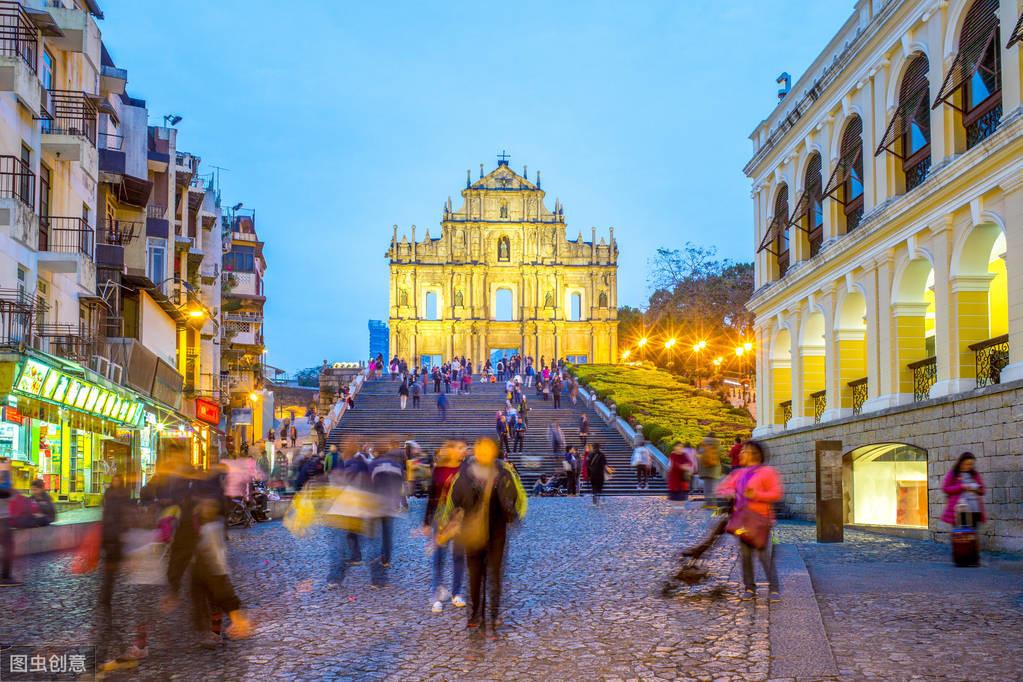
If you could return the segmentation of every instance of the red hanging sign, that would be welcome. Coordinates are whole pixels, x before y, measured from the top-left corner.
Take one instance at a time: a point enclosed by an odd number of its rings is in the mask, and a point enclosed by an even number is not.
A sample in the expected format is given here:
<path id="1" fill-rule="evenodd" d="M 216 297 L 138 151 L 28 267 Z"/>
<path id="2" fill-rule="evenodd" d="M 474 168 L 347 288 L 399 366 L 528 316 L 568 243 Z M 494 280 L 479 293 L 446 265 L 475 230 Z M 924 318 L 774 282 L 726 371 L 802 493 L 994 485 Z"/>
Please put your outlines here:
<path id="1" fill-rule="evenodd" d="M 196 399 L 195 409 L 196 419 L 215 426 L 219 424 L 220 420 L 220 407 L 217 403 L 201 398 Z"/>
<path id="2" fill-rule="evenodd" d="M 3 407 L 3 419 L 9 422 L 21 425 L 24 423 L 24 415 L 17 410 L 15 407 Z"/>

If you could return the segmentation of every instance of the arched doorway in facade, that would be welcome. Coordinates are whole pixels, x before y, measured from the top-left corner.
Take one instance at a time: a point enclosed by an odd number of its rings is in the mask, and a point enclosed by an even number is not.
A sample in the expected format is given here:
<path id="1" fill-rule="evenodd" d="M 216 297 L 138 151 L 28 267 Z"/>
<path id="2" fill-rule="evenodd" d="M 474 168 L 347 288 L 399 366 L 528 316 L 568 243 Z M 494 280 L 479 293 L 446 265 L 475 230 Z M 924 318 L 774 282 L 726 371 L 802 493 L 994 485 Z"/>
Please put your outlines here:
<path id="1" fill-rule="evenodd" d="M 844 455 L 843 479 L 845 510 L 845 520 L 847 524 L 912 528 L 926 528 L 928 524 L 928 509 L 927 452 L 915 446 L 901 443 L 878 443 L 855 448 Z"/>

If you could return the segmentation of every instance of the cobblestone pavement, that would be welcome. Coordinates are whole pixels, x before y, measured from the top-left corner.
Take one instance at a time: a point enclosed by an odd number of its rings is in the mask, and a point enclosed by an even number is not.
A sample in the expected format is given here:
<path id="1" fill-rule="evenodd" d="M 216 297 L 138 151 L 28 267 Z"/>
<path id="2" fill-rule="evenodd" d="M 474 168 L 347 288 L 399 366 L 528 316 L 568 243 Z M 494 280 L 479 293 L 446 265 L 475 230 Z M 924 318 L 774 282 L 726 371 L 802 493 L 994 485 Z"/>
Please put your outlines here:
<path id="1" fill-rule="evenodd" d="M 897 538 L 847 529 L 843 544 L 816 544 L 813 524 L 783 523 L 778 530 L 782 541 L 796 543 L 812 578 L 824 624 L 838 668 L 844 679 L 925 680 L 1019 680 L 1023 674 L 1023 650 L 1019 647 L 1023 628 L 1023 562 L 1013 555 L 985 554 L 982 568 L 957 568 L 952 565 L 949 547 L 935 542 Z"/>
<path id="2" fill-rule="evenodd" d="M 587 498 L 532 500 L 527 523 L 512 534 L 506 573 L 504 634 L 495 642 L 465 630 L 465 612 L 447 607 L 442 615 L 431 614 L 428 596 L 429 570 L 423 539 L 410 534 L 422 514 L 421 500 L 414 503 L 411 517 L 399 521 L 389 586 L 370 590 L 366 567 L 352 569 L 342 590 L 326 588 L 325 575 L 329 552 L 324 531 L 296 540 L 276 522 L 232 533 L 231 559 L 238 592 L 258 623 L 254 637 L 211 652 L 196 647 L 183 609 L 160 624 L 150 656 L 131 678 L 200 680 L 261 679 L 651 679 L 766 680 L 769 663 L 768 608 L 764 602 L 744 603 L 735 598 L 733 542 L 722 542 L 708 560 L 716 579 L 668 599 L 660 595 L 671 555 L 702 529 L 703 512 L 669 507 L 662 498 L 615 498 L 594 509 Z M 71 576 L 68 556 L 24 559 L 16 569 L 27 586 L 0 591 L 0 607 L 9 615 L 0 621 L 0 642 L 21 644 L 90 641 L 97 576 Z"/>

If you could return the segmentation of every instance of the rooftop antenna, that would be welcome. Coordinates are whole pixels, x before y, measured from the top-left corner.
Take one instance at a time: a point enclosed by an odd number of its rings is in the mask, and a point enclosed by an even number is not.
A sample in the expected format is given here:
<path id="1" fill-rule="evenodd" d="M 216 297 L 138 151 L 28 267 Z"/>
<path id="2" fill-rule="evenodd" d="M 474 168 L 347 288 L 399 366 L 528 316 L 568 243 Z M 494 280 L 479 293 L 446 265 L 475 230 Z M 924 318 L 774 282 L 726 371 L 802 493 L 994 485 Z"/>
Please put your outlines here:
<path id="1" fill-rule="evenodd" d="M 211 168 L 215 169 L 216 187 L 217 194 L 219 198 L 221 190 L 220 181 L 220 171 L 230 171 L 230 169 L 212 164 L 208 164 Z"/>
<path id="2" fill-rule="evenodd" d="M 780 101 L 784 99 L 791 90 L 791 75 L 787 72 L 782 72 L 775 81 L 782 86 L 777 92 L 778 100 Z"/>

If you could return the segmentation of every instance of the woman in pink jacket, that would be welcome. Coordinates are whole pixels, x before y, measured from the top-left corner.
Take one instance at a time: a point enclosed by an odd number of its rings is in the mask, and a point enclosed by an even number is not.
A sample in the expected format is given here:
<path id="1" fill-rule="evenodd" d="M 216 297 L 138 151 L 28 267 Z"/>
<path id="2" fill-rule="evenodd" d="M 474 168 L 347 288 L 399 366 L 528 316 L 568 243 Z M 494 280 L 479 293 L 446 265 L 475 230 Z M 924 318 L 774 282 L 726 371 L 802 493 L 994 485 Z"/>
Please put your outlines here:
<path id="1" fill-rule="evenodd" d="M 773 505 L 783 498 L 783 488 L 780 476 L 775 469 L 764 464 L 766 453 L 765 447 L 759 442 L 751 440 L 743 444 L 739 457 L 741 468 L 734 470 L 717 486 L 716 493 L 719 498 L 727 497 L 735 499 L 733 517 L 746 509 L 767 518 L 773 527 L 774 521 Z M 745 590 L 740 598 L 747 601 L 756 597 L 756 587 L 753 560 L 755 551 L 769 582 L 769 600 L 780 601 L 780 589 L 775 563 L 774 548 L 770 532 L 765 545 L 762 549 L 755 549 L 741 540 L 738 541 Z"/>
<path id="2" fill-rule="evenodd" d="M 965 522 L 968 527 L 977 528 L 986 518 L 983 496 L 985 492 L 985 487 L 980 474 L 975 467 L 976 456 L 970 452 L 963 452 L 955 464 L 945 477 L 942 487 L 948 498 L 941 520 L 953 526 L 959 525 L 956 509 L 961 500 L 965 507 Z"/>

